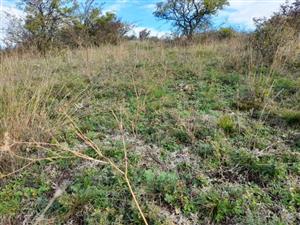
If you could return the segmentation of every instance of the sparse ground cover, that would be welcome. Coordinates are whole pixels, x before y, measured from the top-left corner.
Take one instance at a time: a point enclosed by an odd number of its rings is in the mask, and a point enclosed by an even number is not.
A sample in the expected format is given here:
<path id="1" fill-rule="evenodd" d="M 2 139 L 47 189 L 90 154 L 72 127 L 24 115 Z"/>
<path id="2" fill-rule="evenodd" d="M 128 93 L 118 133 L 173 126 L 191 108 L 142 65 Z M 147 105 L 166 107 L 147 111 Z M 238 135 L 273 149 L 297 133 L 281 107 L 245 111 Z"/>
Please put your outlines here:
<path id="1" fill-rule="evenodd" d="M 149 42 L 128 42 L 120 45 L 72 51 L 68 50 L 51 56 L 39 57 L 29 54 L 6 57 L 1 60 L 0 93 L 0 133 L 1 141 L 0 220 L 0 224 L 33 224 L 42 215 L 41 224 L 144 224 L 124 179 L 109 165 L 104 165 L 98 161 L 85 160 L 72 153 L 76 152 L 98 160 L 103 159 L 75 133 L 74 123 L 83 134 L 99 147 L 104 156 L 110 159 L 120 168 L 124 169 L 123 137 L 125 140 L 129 165 L 128 172 L 133 189 L 146 218 L 150 224 L 296 224 L 300 223 L 300 77 L 298 64 L 290 65 L 289 69 L 272 70 L 256 68 L 248 62 L 244 65 L 241 59 L 248 53 L 233 40 L 186 46 L 170 46 Z M 124 132 L 120 132 L 120 123 L 124 128 Z M 58 189 L 63 189 L 56 199 Z"/>

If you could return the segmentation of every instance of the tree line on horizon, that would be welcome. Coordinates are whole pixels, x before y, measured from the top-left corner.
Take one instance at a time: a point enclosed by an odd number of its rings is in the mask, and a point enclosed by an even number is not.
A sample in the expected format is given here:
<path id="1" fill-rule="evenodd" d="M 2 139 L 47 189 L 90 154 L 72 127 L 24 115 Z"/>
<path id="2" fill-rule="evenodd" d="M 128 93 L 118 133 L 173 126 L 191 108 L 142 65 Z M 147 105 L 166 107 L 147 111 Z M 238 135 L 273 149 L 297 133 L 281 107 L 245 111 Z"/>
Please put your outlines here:
<path id="1" fill-rule="evenodd" d="M 72 47 L 70 48 L 97 46 L 108 43 L 117 44 L 120 40 L 124 39 L 133 26 L 123 21 L 113 12 L 104 12 L 102 9 L 103 4 L 99 4 L 94 0 L 19 0 L 19 7 L 25 13 L 25 18 L 19 19 L 11 15 L 7 15 L 10 21 L 9 26 L 6 31 L 6 37 L 4 41 L 8 48 L 18 48 L 31 49 L 34 47 L 40 52 L 44 53 L 53 47 L 57 48 Z M 211 26 L 211 20 L 212 16 L 229 4 L 228 0 L 165 0 L 157 3 L 153 15 L 158 19 L 170 22 L 174 28 L 174 33 L 189 42 L 193 40 L 195 36 L 208 30 Z M 256 25 L 256 29 L 251 35 L 251 44 L 256 50 L 261 52 L 262 57 L 269 58 L 276 50 L 279 47 L 288 40 L 299 37 L 300 29 L 300 0 L 295 0 L 291 3 L 282 4 L 280 11 L 275 13 L 270 19 L 262 18 L 255 20 Z M 231 28 L 221 28 L 217 35 L 222 38 L 231 37 L 236 32 Z M 139 39 L 144 40 L 149 39 L 150 31 L 146 29 L 139 32 Z"/>
<path id="2" fill-rule="evenodd" d="M 98 5 L 95 0 L 87 0 L 82 3 L 77 0 L 20 0 L 19 6 L 25 14 L 25 19 L 18 19 L 14 16 L 8 15 L 10 25 L 6 32 L 6 45 L 27 48 L 36 47 L 39 52 L 44 52 L 53 47 L 61 47 L 65 46 L 74 47 L 98 46 L 102 43 L 115 43 L 129 30 L 130 26 L 120 20 L 114 13 L 110 12 L 103 13 L 101 5 Z"/>
<path id="3" fill-rule="evenodd" d="M 98 4 L 96 0 L 87 0 L 83 1 L 75 0 L 20 0 L 18 6 L 24 12 L 25 18 L 20 20 L 13 16 L 9 15 L 10 25 L 6 32 L 5 44 L 9 47 L 18 47 L 31 48 L 36 45 L 37 50 L 43 52 L 54 46 L 58 47 L 62 46 L 77 47 L 96 46 L 107 43 L 118 43 L 131 29 L 133 25 L 123 22 L 114 12 L 104 12 L 102 9 L 103 4 Z M 189 39 L 196 33 L 199 32 L 209 25 L 210 17 L 224 6 L 228 4 L 228 0 L 168 0 L 157 3 L 155 11 L 153 13 L 156 18 L 163 20 L 170 21 L 174 27 L 176 33 Z M 142 40 L 149 38 L 151 32 L 146 29 L 139 32 L 139 38 Z"/>

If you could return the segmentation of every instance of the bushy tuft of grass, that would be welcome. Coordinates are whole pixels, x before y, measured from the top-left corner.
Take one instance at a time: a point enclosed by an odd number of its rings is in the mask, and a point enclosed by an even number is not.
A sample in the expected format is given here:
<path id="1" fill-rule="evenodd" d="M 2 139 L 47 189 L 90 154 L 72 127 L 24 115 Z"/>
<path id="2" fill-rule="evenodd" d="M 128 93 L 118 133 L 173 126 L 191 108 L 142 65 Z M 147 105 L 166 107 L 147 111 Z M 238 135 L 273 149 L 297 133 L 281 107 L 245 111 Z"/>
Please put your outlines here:
<path id="1" fill-rule="evenodd" d="M 230 134 L 234 132 L 236 128 L 236 126 L 235 122 L 232 117 L 233 116 L 227 115 L 225 115 L 221 117 L 218 120 L 218 126 L 223 129 L 225 133 Z"/>

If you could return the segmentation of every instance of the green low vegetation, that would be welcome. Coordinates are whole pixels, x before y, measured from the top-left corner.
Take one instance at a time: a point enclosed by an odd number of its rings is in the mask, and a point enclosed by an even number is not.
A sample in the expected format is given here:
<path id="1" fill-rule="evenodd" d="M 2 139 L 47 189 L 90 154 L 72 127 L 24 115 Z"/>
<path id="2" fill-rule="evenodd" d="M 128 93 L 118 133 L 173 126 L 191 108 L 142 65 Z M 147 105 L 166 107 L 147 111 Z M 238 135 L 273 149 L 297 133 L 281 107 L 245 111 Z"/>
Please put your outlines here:
<path id="1" fill-rule="evenodd" d="M 204 45 L 199 44 L 187 47 L 158 45 L 150 42 L 136 42 L 90 49 L 63 52 L 59 55 L 42 58 L 31 56 L 31 60 L 27 60 L 27 56 L 11 56 L 2 60 L 0 113 L 1 117 L 1 136 L 11 144 L 17 141 L 57 143 L 100 160 L 99 156 L 79 138 L 66 115 L 70 116 L 85 136 L 97 144 L 103 153 L 123 169 L 124 154 L 122 140 L 124 135 L 127 148 L 129 165 L 129 176 L 136 195 L 149 224 L 190 224 L 297 224 L 300 205 L 299 177 L 300 173 L 299 112 L 299 75 L 286 72 L 271 75 L 264 71 L 246 75 L 228 68 L 227 49 L 236 39 Z M 23 221 L 35 221 L 47 206 L 58 188 L 66 183 L 66 189 L 50 206 L 43 216 L 44 223 L 65 224 L 144 224 L 123 178 L 108 165 L 81 159 L 68 152 L 52 147 L 33 146 L 24 143 L 12 146 L 8 151 L 1 151 L 1 174 L 5 175 L 20 169 L 20 171 L 1 179 L 0 204 L 1 224 L 17 224 Z M 24 158 L 52 158 L 37 161 L 22 169 L 29 161 Z M 117 118 L 123 121 L 125 134 L 120 133 Z"/>
<path id="2" fill-rule="evenodd" d="M 180 225 L 206 224 L 291 225 L 300 224 L 300 79 L 299 4 L 284 5 L 281 10 L 269 19 L 257 21 L 257 29 L 252 34 L 241 34 L 229 28 L 223 28 L 218 31 L 196 35 L 201 21 L 191 27 L 188 33 L 181 31 L 187 38 L 167 40 L 149 39 L 149 31 L 143 30 L 140 34 L 140 40 L 125 40 L 122 30 L 127 27 L 112 14 L 103 15 L 93 0 L 86 1 L 88 7 L 84 14 L 92 24 L 71 16 L 80 5 L 70 9 L 69 1 L 41 1 L 23 0 L 29 13 L 26 25 L 33 38 L 23 40 L 20 46 L 0 52 L 0 224 L 86 224 L 119 225 L 123 224 Z M 158 3 L 157 16 L 163 19 L 173 14 L 172 6 L 179 10 L 186 7 L 177 0 L 168 0 L 166 6 Z M 74 19 L 69 34 L 75 34 L 75 42 L 60 46 L 61 37 L 66 19 Z M 201 1 L 205 12 L 213 14 L 228 1 L 220 0 L 211 5 L 211 1 Z M 55 31 L 47 30 L 54 35 L 50 40 L 40 28 L 58 21 L 60 26 L 51 26 Z M 189 7 L 186 16 L 191 17 L 190 12 L 203 13 L 192 1 L 183 1 Z M 48 23 L 33 3 L 50 13 Z M 63 11 L 68 17 L 57 18 Z"/>

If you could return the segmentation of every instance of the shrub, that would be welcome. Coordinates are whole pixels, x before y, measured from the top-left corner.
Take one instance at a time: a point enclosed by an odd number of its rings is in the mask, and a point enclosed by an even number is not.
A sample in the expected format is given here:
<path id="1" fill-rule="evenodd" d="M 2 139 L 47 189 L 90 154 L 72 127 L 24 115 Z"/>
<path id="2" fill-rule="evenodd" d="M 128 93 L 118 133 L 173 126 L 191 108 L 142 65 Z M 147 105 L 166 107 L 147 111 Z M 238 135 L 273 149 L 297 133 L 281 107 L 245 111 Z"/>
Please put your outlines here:
<path id="1" fill-rule="evenodd" d="M 256 26 L 256 30 L 250 39 L 251 46 L 256 50 L 258 60 L 262 60 L 263 63 L 267 65 L 272 65 L 276 60 L 280 60 L 280 63 L 284 63 L 290 56 L 292 52 L 287 52 L 285 47 L 289 45 L 289 46 L 294 45 L 294 50 L 296 50 L 297 41 L 299 38 L 298 33 L 300 25 L 300 13 L 299 0 L 297 0 L 291 4 L 286 4 L 281 6 L 281 10 L 273 15 L 270 19 L 255 19 Z"/>
<path id="2" fill-rule="evenodd" d="M 221 28 L 217 31 L 217 35 L 219 39 L 227 39 L 232 38 L 236 35 L 234 30 L 231 28 Z"/>

